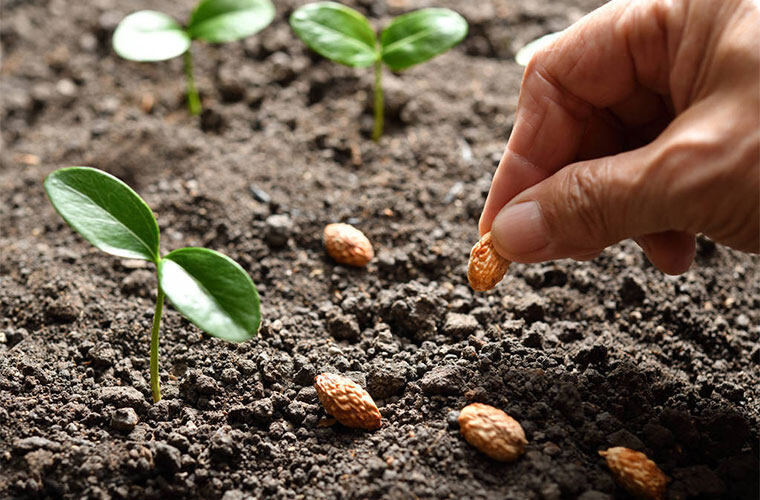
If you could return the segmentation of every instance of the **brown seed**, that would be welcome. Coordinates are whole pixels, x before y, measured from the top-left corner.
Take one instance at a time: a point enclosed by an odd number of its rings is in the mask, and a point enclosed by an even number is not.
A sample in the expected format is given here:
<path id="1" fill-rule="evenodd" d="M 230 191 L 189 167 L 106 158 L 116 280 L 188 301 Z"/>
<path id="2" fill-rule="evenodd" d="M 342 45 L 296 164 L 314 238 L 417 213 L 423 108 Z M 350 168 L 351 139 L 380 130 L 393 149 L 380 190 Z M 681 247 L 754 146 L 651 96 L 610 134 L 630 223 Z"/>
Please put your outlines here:
<path id="1" fill-rule="evenodd" d="M 327 225 L 324 229 L 323 239 L 324 245 L 328 253 L 333 259 L 339 263 L 359 267 L 364 267 L 374 257 L 374 253 L 371 243 L 361 231 L 351 225 L 343 223 L 333 223 Z"/>
<path id="2" fill-rule="evenodd" d="M 608 466 L 616 480 L 631 494 L 638 498 L 650 500 L 660 500 L 664 497 L 667 480 L 665 475 L 652 460 L 642 453 L 625 447 L 614 447 L 598 453 L 605 458 Z"/>
<path id="3" fill-rule="evenodd" d="M 490 231 L 482 236 L 478 242 L 474 245 L 470 253 L 470 258 L 468 266 L 468 280 L 471 287 L 476 291 L 486 291 L 491 289 L 502 279 L 510 264 L 510 262 L 499 255 L 493 247 Z"/>
<path id="4" fill-rule="evenodd" d="M 503 411 L 488 405 L 480 403 L 473 403 L 462 409 L 458 419 L 461 433 L 469 443 L 490 457 L 498 461 L 509 462 L 513 461 L 524 453 L 527 442 L 524 431 L 519 423 Z"/>
<path id="5" fill-rule="evenodd" d="M 374 430 L 381 427 L 381 414 L 368 392 L 351 380 L 341 375 L 326 373 L 315 376 L 315 386 L 318 397 L 327 412 L 344 426 L 369 430 Z"/>

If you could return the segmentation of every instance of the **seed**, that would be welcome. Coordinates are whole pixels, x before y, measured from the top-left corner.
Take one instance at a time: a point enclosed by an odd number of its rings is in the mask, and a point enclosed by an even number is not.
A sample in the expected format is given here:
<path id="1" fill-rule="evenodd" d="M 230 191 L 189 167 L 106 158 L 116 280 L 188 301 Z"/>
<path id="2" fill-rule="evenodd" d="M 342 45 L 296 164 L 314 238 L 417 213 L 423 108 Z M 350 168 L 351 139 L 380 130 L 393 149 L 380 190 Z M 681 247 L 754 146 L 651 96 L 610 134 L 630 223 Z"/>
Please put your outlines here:
<path id="1" fill-rule="evenodd" d="M 381 428 L 381 415 L 373 400 L 367 391 L 351 380 L 341 375 L 326 373 L 315 376 L 315 386 L 318 397 L 327 412 L 342 424 L 348 427 L 370 430 Z"/>
<path id="2" fill-rule="evenodd" d="M 364 267 L 374 256 L 373 248 L 367 237 L 358 229 L 348 224 L 342 223 L 333 223 L 328 225 L 324 228 L 323 239 L 324 245 L 328 253 L 333 259 L 339 263 L 359 267 Z"/>
<path id="3" fill-rule="evenodd" d="M 524 453 L 527 442 L 524 431 L 519 423 L 503 411 L 491 406 L 480 403 L 474 403 L 465 407 L 460 413 L 458 420 L 460 427 L 460 432 L 469 443 L 490 457 L 498 461 L 509 462 L 513 461 Z"/>
<path id="4" fill-rule="evenodd" d="M 625 447 L 614 447 L 598 453 L 605 458 L 608 466 L 616 480 L 630 493 L 635 497 L 650 500 L 660 500 L 664 497 L 667 480 L 665 475 L 652 460 L 642 453 Z"/>
<path id="5" fill-rule="evenodd" d="M 490 231 L 482 236 L 478 242 L 474 245 L 470 253 L 470 258 L 468 266 L 468 280 L 474 291 L 486 291 L 491 289 L 502 279 L 510 264 L 510 262 L 499 255 L 494 249 Z"/>

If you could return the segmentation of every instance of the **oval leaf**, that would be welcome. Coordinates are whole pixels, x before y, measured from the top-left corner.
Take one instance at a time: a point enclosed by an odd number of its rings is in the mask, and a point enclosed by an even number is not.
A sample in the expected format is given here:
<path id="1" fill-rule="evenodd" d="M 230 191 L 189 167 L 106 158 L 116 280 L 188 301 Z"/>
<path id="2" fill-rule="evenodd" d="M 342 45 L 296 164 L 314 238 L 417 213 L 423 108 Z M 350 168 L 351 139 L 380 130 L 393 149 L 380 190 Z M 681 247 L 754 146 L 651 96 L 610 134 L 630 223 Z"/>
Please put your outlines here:
<path id="1" fill-rule="evenodd" d="M 54 208 L 69 225 L 96 247 L 106 252 L 120 257 L 142 259 L 156 262 L 159 257 L 159 229 L 152 211 L 136 192 L 119 179 L 103 171 L 88 167 L 67 167 L 51 173 L 44 182 L 45 189 Z"/>
<path id="2" fill-rule="evenodd" d="M 360 13 L 355 10 L 334 2 L 318 2 L 305 5 L 294 11 L 290 18 L 290 24 L 295 32 L 307 46 L 324 57 L 342 64 L 354 67 L 364 67 L 372 65 L 378 58 L 376 46 L 376 36 L 367 19 Z"/>
<path id="3" fill-rule="evenodd" d="M 555 33 L 550 33 L 528 43 L 515 54 L 515 61 L 522 66 L 527 66 L 533 55 L 545 47 L 549 45 L 560 36 L 563 32 L 553 32 Z"/>
<path id="4" fill-rule="evenodd" d="M 241 342 L 256 336 L 260 323 L 259 298 L 253 281 L 240 265 L 225 255 L 205 248 L 183 248 L 167 254 L 159 263 L 158 270 L 160 285 L 175 308 L 197 326 L 211 335 L 228 341 Z"/>
<path id="5" fill-rule="evenodd" d="M 275 14 L 275 9 L 270 0 L 202 0 L 192 13 L 188 27 L 188 32 L 193 39 L 200 39 L 214 43 L 222 43 L 237 40 L 254 34 L 270 24 Z"/>
<path id="6" fill-rule="evenodd" d="M 115 52 L 125 59 L 137 61 L 159 61 L 169 59 L 181 55 L 189 48 L 191 41 L 187 33 L 170 16 L 156 11 L 144 10 L 129 15 L 120 22 L 113 35 L 112 41 Z"/>
<path id="7" fill-rule="evenodd" d="M 466 36 L 468 29 L 467 21 L 459 14 L 448 9 L 436 8 L 429 8 L 415 11 L 395 18 L 388 27 L 384 29 L 381 36 L 382 54 L 383 61 L 394 71 L 402 70 L 409 67 L 427 60 L 446 51 L 458 43 Z"/>

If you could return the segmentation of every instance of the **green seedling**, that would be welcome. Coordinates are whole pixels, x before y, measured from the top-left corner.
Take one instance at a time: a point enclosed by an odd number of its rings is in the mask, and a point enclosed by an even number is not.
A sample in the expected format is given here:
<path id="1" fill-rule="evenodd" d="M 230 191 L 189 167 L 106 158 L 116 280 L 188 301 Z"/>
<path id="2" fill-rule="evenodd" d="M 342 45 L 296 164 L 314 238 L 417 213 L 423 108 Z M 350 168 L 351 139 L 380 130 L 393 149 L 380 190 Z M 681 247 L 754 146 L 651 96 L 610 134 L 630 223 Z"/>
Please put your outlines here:
<path id="1" fill-rule="evenodd" d="M 259 296 L 253 281 L 238 263 L 226 256 L 210 249 L 190 247 L 174 250 L 161 258 L 159 244 L 159 228 L 153 213 L 144 200 L 124 182 L 103 171 L 88 167 L 67 167 L 51 173 L 44 182 L 45 189 L 54 208 L 69 225 L 97 248 L 118 257 L 147 260 L 156 264 L 158 286 L 151 334 L 150 357 L 150 376 L 153 399 L 155 403 L 161 399 L 158 366 L 158 341 L 164 298 L 168 298 L 176 309 L 194 324 L 211 335 L 232 342 L 241 342 L 256 336 L 260 323 Z"/>
<path id="2" fill-rule="evenodd" d="M 355 10 L 334 2 L 317 2 L 302 6 L 293 12 L 290 18 L 291 27 L 307 46 L 326 58 L 351 67 L 366 67 L 374 65 L 374 124 L 372 137 L 376 142 L 383 133 L 383 113 L 384 99 L 382 87 L 382 69 L 383 63 L 394 71 L 399 71 L 428 60 L 446 51 L 460 42 L 467 35 L 468 25 L 462 16 L 448 9 L 436 8 L 421 9 L 396 17 L 382 32 L 379 40 L 366 17 Z"/>
<path id="3" fill-rule="evenodd" d="M 145 10 L 132 13 L 123 19 L 116 28 L 112 41 L 115 52 L 125 59 L 143 62 L 152 62 L 170 59 L 184 54 L 184 67 L 187 90 L 188 108 L 191 114 L 198 115 L 201 110 L 200 99 L 194 83 L 192 54 L 190 48 L 192 40 L 202 40 L 213 43 L 224 43 L 234 41 L 255 34 L 272 22 L 275 10 L 270 0 L 201 0 L 192 12 L 187 26 L 183 27 L 168 15 L 157 11 Z"/>

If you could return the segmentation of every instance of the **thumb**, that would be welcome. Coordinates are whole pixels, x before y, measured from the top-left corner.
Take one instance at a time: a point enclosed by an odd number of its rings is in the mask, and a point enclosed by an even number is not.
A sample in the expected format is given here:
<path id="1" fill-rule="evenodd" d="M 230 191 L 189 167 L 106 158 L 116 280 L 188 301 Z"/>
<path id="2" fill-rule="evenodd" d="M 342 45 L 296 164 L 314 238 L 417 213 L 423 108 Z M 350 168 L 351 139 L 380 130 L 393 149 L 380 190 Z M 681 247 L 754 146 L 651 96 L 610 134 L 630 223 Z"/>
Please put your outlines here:
<path id="1" fill-rule="evenodd" d="M 624 239 L 635 237 L 655 265 L 667 273 L 681 273 L 687 269 L 694 255 L 694 236 L 689 234 L 670 230 L 679 226 L 677 221 L 668 220 L 669 213 L 664 206 L 666 183 L 658 181 L 646 166 L 652 165 L 650 148 L 646 147 L 617 155 L 568 165 L 513 198 L 494 218 L 491 229 L 495 249 L 507 259 L 522 262 L 537 262 L 562 258 L 584 258 Z"/>

